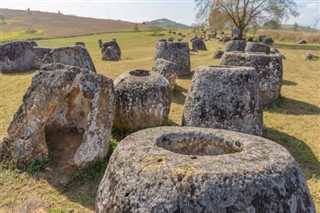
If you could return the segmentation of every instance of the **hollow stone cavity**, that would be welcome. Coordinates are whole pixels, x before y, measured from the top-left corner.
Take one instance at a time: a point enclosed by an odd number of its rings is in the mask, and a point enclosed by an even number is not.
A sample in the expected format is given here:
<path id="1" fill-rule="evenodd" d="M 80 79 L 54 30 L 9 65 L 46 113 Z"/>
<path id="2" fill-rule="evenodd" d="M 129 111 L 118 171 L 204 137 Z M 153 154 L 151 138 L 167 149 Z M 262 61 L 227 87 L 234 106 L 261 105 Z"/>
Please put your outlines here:
<path id="1" fill-rule="evenodd" d="M 170 151 L 176 153 L 187 155 L 211 156 L 235 153 L 242 151 L 242 146 L 241 142 L 235 141 L 229 142 L 229 143 L 220 138 L 214 137 L 209 135 L 195 134 L 176 134 L 172 133 L 174 134 L 169 134 L 162 137 L 157 140 L 156 144 L 157 146 Z"/>
<path id="2" fill-rule="evenodd" d="M 150 75 L 150 71 L 146 70 L 134 70 L 129 72 L 130 74 L 130 75 L 138 77 L 142 77 L 149 76 Z"/>

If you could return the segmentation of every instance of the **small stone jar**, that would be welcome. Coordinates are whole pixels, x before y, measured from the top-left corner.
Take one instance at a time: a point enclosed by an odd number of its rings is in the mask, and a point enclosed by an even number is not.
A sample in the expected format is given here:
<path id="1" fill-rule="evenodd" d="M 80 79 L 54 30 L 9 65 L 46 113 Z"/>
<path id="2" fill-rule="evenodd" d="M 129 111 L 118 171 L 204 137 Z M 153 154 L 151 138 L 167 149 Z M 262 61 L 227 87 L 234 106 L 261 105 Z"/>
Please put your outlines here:
<path id="1" fill-rule="evenodd" d="M 116 97 L 116 109 L 114 127 L 121 130 L 128 129 L 136 130 L 163 125 L 167 120 L 170 108 L 171 100 L 171 94 L 168 80 L 164 77 L 156 72 L 145 70 L 134 70 L 125 73 L 116 78 L 114 82 Z"/>
<path id="2" fill-rule="evenodd" d="M 218 67 L 220 66 L 212 67 L 200 67 L 196 70 L 191 83 L 191 86 L 188 92 L 184 107 L 182 125 L 187 126 L 205 127 L 212 128 L 227 129 L 254 135 L 262 136 L 263 121 L 259 86 L 258 83 L 258 77 L 254 68 L 246 67 Z"/>
<path id="3" fill-rule="evenodd" d="M 140 131 L 133 134 L 121 141 L 111 156 L 106 171 L 98 188 L 96 199 L 96 213 L 108 213 L 129 212 L 133 213 L 150 212 L 165 212 L 169 213 L 182 212 L 198 213 L 209 212 L 247 212 L 251 213 L 270 212 L 315 213 L 315 208 L 304 176 L 296 161 L 285 148 L 274 142 L 263 138 L 225 130 L 191 127 L 159 127 Z"/>

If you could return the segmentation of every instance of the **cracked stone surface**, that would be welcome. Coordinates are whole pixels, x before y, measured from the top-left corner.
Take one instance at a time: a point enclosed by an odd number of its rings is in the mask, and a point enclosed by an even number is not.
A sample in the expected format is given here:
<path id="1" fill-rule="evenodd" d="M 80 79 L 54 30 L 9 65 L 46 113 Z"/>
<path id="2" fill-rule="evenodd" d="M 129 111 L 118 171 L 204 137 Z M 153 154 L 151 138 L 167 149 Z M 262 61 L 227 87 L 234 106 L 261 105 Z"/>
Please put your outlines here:
<path id="1" fill-rule="evenodd" d="M 96 72 L 96 70 L 90 55 L 88 51 L 84 47 L 80 46 L 68 46 L 70 47 L 53 48 L 52 51 L 46 54 L 43 60 L 41 67 L 45 66 L 47 64 L 55 63 L 59 63 L 67 65 L 80 67 L 86 69 L 87 69 L 93 72 Z"/>
<path id="2" fill-rule="evenodd" d="M 190 56 L 190 52 L 189 47 L 187 42 L 158 42 L 156 48 L 155 56 L 154 57 L 154 61 L 155 61 L 159 58 L 161 58 L 172 62 L 177 64 L 178 66 L 178 70 L 179 74 L 177 75 L 186 75 L 190 74 L 191 69 Z"/>
<path id="3" fill-rule="evenodd" d="M 169 82 L 170 89 L 173 91 L 176 83 L 176 79 L 178 75 L 177 64 L 166 60 L 164 59 L 158 58 L 155 62 L 153 66 L 152 70 L 160 74 L 166 78 Z"/>
<path id="4" fill-rule="evenodd" d="M 244 52 L 246 46 L 246 42 L 242 40 L 232 40 L 228 42 L 227 41 L 225 48 L 225 52 L 230 52 L 239 51 Z"/>
<path id="5" fill-rule="evenodd" d="M 128 129 L 137 130 L 150 127 L 161 126 L 167 121 L 171 103 L 171 92 L 168 80 L 161 75 L 155 72 L 147 70 L 132 70 L 121 75 L 114 80 L 114 85 L 116 96 L 116 109 L 114 127 L 121 130 L 124 129 Z"/>
<path id="6" fill-rule="evenodd" d="M 98 189 L 96 200 L 96 213 L 110 213 L 127 212 L 138 213 L 142 212 L 167 213 L 188 212 L 192 213 L 227 212 L 262 212 L 315 213 L 315 208 L 304 176 L 296 161 L 285 148 L 274 142 L 263 138 L 224 130 L 190 127 L 159 127 L 140 131 L 130 135 L 120 142 L 110 158 L 106 171 Z"/>
<path id="7" fill-rule="evenodd" d="M 268 55 L 261 53 L 256 53 L 252 54 L 246 53 L 228 52 L 230 53 L 224 53 L 221 59 L 221 65 L 234 66 L 247 66 L 255 68 L 257 73 L 258 73 L 259 83 L 261 94 L 262 104 L 265 105 L 272 102 L 278 98 L 281 92 L 282 81 L 283 73 L 283 69 L 282 60 L 283 56 L 280 54 L 272 54 Z"/>
<path id="8" fill-rule="evenodd" d="M 13 41 L 15 42 L 10 42 L 2 44 L 0 44 L 0 71 L 4 73 L 26 72 L 31 70 L 34 69 L 33 59 L 35 55 L 34 50 L 34 45 L 32 42 L 26 41 Z"/>
<path id="9" fill-rule="evenodd" d="M 102 59 L 108 61 L 117 61 L 121 59 L 121 51 L 120 47 L 117 42 L 116 39 L 112 39 L 114 40 L 104 43 L 103 44 L 101 40 L 101 42 L 102 44 L 99 43 L 99 44 L 101 48 Z"/>
<path id="10" fill-rule="evenodd" d="M 262 108 L 257 74 L 254 68 L 246 67 L 212 67 L 198 67 L 192 79 L 190 88 L 189 88 L 185 102 L 182 120 L 182 125 L 187 126 L 204 127 L 211 128 L 226 129 L 260 136 L 262 135 L 263 123 Z"/>
<path id="11" fill-rule="evenodd" d="M 50 64 L 46 66 L 33 77 L 31 85 L 26 92 L 23 98 L 22 104 L 16 113 L 7 131 L 9 136 L 3 140 L 1 160 L 16 161 L 18 168 L 25 169 L 32 162 L 48 157 L 54 162 L 51 168 L 48 169 L 52 175 L 58 175 L 52 178 L 64 178 L 65 173 L 72 173 L 76 169 L 84 166 L 106 156 L 109 146 L 109 140 L 114 119 L 115 98 L 113 84 L 112 80 L 88 70 L 77 67 L 60 64 Z M 67 182 L 61 180 L 62 184 Z"/>
<path id="12" fill-rule="evenodd" d="M 270 47 L 266 45 L 261 44 L 254 42 L 247 42 L 246 46 L 244 51 L 250 53 L 261 53 L 270 54 Z"/>
<path id="13" fill-rule="evenodd" d="M 207 48 L 203 40 L 204 39 L 198 38 L 196 38 L 192 40 L 192 50 L 196 51 L 197 50 L 207 50 Z"/>

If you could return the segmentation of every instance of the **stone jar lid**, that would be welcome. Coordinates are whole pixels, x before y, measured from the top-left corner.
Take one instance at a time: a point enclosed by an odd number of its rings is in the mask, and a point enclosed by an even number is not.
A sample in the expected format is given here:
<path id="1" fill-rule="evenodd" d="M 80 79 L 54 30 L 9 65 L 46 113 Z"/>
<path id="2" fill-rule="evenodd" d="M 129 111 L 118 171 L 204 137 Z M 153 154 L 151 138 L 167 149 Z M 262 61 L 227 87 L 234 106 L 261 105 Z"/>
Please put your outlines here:
<path id="1" fill-rule="evenodd" d="M 274 142 L 260 137 L 224 130 L 190 127 L 158 127 L 139 131 L 130 135 L 120 142 L 110 158 L 108 166 L 97 192 L 96 208 L 97 212 L 175 212 L 280 212 L 284 209 L 289 209 L 293 212 L 315 212 L 314 205 L 303 175 L 297 163 L 285 148 Z"/>

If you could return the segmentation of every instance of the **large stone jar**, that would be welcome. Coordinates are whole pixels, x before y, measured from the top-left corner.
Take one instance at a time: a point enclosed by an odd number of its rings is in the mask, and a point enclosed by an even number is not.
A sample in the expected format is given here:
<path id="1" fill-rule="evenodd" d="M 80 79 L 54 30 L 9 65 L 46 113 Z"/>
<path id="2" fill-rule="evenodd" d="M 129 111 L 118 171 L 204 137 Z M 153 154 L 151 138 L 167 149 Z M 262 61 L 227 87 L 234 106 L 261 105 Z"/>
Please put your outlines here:
<path id="1" fill-rule="evenodd" d="M 162 41 L 157 43 L 155 56 L 154 57 L 154 61 L 155 61 L 159 58 L 160 58 L 176 63 L 179 75 L 186 75 L 190 74 L 191 69 L 190 56 L 190 52 L 189 47 L 187 42 L 170 42 Z"/>
<path id="2" fill-rule="evenodd" d="M 225 53 L 221 59 L 221 65 L 234 66 L 247 66 L 255 68 L 258 74 L 259 82 L 261 93 L 262 104 L 265 105 L 272 102 L 278 98 L 281 92 L 282 81 L 283 73 L 283 69 L 282 60 L 283 56 L 279 54 L 271 54 L 269 55 L 261 53 L 252 53 L 254 54 L 247 53 L 229 52 Z"/>
<path id="3" fill-rule="evenodd" d="M 279 212 L 302 213 L 315 213 L 315 208 L 302 172 L 297 163 L 285 148 L 274 142 L 260 137 L 243 134 L 230 131 L 205 128 L 187 127 L 159 127 L 140 131 L 129 136 L 120 142 L 110 158 L 107 169 L 99 186 L 96 199 L 96 213 L 107 213 L 130 212 L 134 213 L 149 212 L 165 212 L 169 213 L 180 212 L 198 213 L 203 212 Z"/>
<path id="4" fill-rule="evenodd" d="M 154 63 L 152 70 L 160 74 L 166 78 L 169 82 L 169 85 L 172 91 L 173 91 L 175 86 L 177 77 L 178 75 L 177 64 L 166 60 L 164 59 L 158 58 Z"/>
<path id="5" fill-rule="evenodd" d="M 114 127 L 121 130 L 126 129 L 138 130 L 145 128 L 164 125 L 163 124 L 167 121 L 171 102 L 169 82 L 166 78 L 156 72 L 145 70 L 133 70 L 125 73 L 116 78 L 114 82 L 116 97 L 116 109 Z"/>
<path id="6" fill-rule="evenodd" d="M 212 67 L 199 67 L 195 72 L 185 102 L 182 123 L 182 125 L 187 126 L 205 127 L 212 128 L 227 129 L 254 135 L 262 136 L 263 123 L 262 110 L 258 80 L 258 77 L 254 69 L 249 67 Z"/>

